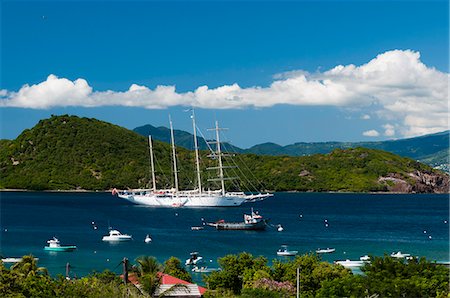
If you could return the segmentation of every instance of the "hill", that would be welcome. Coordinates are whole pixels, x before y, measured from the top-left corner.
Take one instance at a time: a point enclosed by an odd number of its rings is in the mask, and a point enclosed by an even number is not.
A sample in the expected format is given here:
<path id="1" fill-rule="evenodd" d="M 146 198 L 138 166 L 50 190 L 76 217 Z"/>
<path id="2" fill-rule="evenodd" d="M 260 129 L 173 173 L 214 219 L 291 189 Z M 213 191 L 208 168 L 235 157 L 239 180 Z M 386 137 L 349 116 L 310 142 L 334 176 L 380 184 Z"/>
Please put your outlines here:
<path id="1" fill-rule="evenodd" d="M 255 145 L 247 149 L 243 149 L 227 143 L 227 148 L 230 152 L 243 153 L 251 153 L 261 155 L 271 155 L 275 156 L 279 155 L 300 156 L 318 154 L 325 154 L 337 149 L 344 149 L 362 147 L 383 150 L 405 157 L 409 157 L 448 172 L 449 168 L 449 131 L 446 131 L 438 133 L 412 138 L 374 142 L 300 142 L 290 145 L 282 146 L 271 142 Z M 165 142 L 170 142 L 170 129 L 163 127 L 156 128 L 150 125 L 146 125 L 134 129 L 134 131 L 147 137 L 150 133 L 156 139 Z M 177 146 L 179 146 L 189 149 L 193 149 L 193 136 L 189 132 L 178 130 L 174 131 Z M 201 138 L 197 136 L 199 147 L 204 150 L 208 150 L 205 141 Z"/>
<path id="2" fill-rule="evenodd" d="M 144 187 L 149 185 L 149 156 L 146 138 L 134 132 L 121 127 L 94 119 L 63 115 L 40 121 L 34 128 L 24 131 L 16 140 L 0 142 L 0 188 L 40 190 L 74 189 L 103 190 L 115 187 L 122 189 Z M 226 186 L 230 189 L 265 189 L 275 191 L 295 190 L 300 191 L 347 191 L 448 192 L 449 176 L 428 166 L 411 159 L 398 156 L 384 151 L 362 148 L 345 149 L 336 149 L 330 153 L 299 157 L 281 156 L 264 156 L 252 154 L 237 154 L 234 159 L 225 158 L 225 165 L 238 165 L 239 169 L 229 169 L 229 176 L 248 177 Z M 159 187 L 170 187 L 172 179 L 170 155 L 170 146 L 166 143 L 156 141 L 153 146 L 157 163 L 157 178 Z M 177 154 L 180 167 L 180 186 L 185 188 L 194 186 L 194 153 L 179 147 Z M 205 188 L 216 188 L 207 179 L 206 169 L 215 163 L 206 157 L 209 152 L 201 151 L 201 163 Z"/>

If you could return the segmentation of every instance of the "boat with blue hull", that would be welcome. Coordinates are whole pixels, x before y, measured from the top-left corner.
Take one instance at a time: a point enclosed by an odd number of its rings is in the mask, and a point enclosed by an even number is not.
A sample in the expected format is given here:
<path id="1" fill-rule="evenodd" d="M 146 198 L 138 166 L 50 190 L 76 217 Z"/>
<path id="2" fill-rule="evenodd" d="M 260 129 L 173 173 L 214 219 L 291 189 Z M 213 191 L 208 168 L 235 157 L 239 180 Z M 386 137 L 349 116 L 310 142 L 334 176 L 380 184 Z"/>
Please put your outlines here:
<path id="1" fill-rule="evenodd" d="M 77 247 L 74 245 L 61 245 L 59 240 L 55 237 L 52 237 L 54 238 L 47 241 L 48 244 L 49 245 L 44 247 L 44 250 L 48 251 L 67 252 L 75 250 Z"/>

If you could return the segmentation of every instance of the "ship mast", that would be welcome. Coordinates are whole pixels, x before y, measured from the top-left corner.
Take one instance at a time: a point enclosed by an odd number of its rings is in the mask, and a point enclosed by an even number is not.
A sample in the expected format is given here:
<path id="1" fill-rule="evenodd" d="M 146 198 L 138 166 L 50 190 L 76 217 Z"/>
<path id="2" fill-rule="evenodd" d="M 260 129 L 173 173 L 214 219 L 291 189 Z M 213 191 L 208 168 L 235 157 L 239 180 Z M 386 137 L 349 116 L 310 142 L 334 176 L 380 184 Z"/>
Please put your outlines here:
<path id="1" fill-rule="evenodd" d="M 196 133 L 195 114 L 193 108 L 192 111 L 192 117 L 191 115 L 193 126 L 194 145 L 195 149 L 196 165 L 197 175 L 197 179 L 199 194 L 203 193 L 202 192 L 201 179 L 200 169 L 199 158 L 198 145 Z"/>
<path id="2" fill-rule="evenodd" d="M 154 162 L 153 152 L 152 141 L 151 135 L 150 134 L 148 138 L 149 142 L 150 159 L 151 167 L 151 172 L 153 188 L 153 191 L 156 192 L 156 181 L 155 177 Z"/>
<path id="3" fill-rule="evenodd" d="M 170 127 L 171 135 L 172 152 L 173 162 L 174 180 L 175 191 L 178 192 L 178 180 L 176 155 L 174 137 L 172 121 L 170 115 L 169 116 Z"/>
<path id="4" fill-rule="evenodd" d="M 221 187 L 222 195 L 225 195 L 225 190 L 224 177 L 222 159 L 221 148 L 220 144 L 219 133 L 218 121 L 216 121 L 216 128 L 215 126 L 216 134 L 216 141 L 218 157 L 219 165 L 219 178 L 221 182 Z"/>

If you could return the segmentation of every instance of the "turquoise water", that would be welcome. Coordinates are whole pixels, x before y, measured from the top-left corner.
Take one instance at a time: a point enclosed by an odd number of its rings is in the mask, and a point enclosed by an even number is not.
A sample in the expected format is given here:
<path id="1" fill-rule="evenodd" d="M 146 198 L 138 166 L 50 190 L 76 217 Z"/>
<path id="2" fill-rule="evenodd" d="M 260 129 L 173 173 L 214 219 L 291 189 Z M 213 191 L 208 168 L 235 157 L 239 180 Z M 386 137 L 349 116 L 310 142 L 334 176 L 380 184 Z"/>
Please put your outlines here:
<path id="1" fill-rule="evenodd" d="M 39 258 L 39 265 L 47 267 L 52 274 L 64 273 L 64 266 L 68 261 L 73 268 L 73 273 L 79 276 L 106 269 L 120 273 L 119 263 L 124 256 L 132 261 L 140 255 L 152 255 L 163 261 L 173 255 L 184 261 L 191 251 L 199 251 L 208 261 L 211 267 L 217 267 L 217 258 L 226 254 L 246 251 L 256 255 L 264 255 L 270 260 L 276 258 L 276 250 L 284 243 L 303 254 L 320 248 L 335 247 L 337 252 L 323 256 L 323 260 L 356 259 L 365 254 L 380 255 L 398 250 L 438 261 L 449 261 L 449 223 L 449 199 L 447 195 L 334 194 L 322 193 L 279 193 L 265 201 L 233 208 L 162 209 L 132 205 L 107 193 L 53 193 L 31 192 L 2 192 L 1 197 L 1 254 L 8 257 L 32 254 Z M 211 221 L 221 219 L 236 221 L 242 220 L 242 214 L 249 211 L 252 206 L 274 224 L 282 224 L 284 231 L 278 233 L 274 227 L 264 231 L 217 231 L 213 229 L 191 231 L 191 226 L 201 225 L 201 217 Z M 101 237 L 107 234 L 109 224 L 123 233 L 132 234 L 134 241 L 114 244 L 102 242 Z M 73 252 L 48 252 L 43 250 L 47 240 L 54 236 L 58 237 L 62 244 L 75 244 L 79 248 Z M 144 243 L 145 234 L 151 234 L 153 241 L 149 244 Z M 97 231 L 92 228 L 92 220 L 98 227 Z"/>

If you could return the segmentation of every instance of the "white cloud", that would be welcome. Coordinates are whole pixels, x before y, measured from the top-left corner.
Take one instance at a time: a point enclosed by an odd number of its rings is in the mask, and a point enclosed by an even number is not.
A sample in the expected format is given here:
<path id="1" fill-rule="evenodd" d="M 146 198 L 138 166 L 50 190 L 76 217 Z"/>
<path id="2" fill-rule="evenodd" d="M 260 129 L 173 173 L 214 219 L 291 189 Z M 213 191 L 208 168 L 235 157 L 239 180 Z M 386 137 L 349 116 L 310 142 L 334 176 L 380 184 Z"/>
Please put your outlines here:
<path id="1" fill-rule="evenodd" d="M 384 130 L 385 128 L 384 135 L 390 137 L 395 135 L 395 130 L 393 125 L 389 124 L 384 124 L 386 125 L 383 125 Z"/>
<path id="2" fill-rule="evenodd" d="M 362 121 L 363 120 L 367 120 L 371 119 L 370 115 L 366 114 L 365 114 L 361 116 Z"/>
<path id="3" fill-rule="evenodd" d="M 127 91 L 94 91 L 84 78 L 73 81 L 51 75 L 45 81 L 35 85 L 24 85 L 18 92 L 1 90 L 0 95 L 0 107 L 23 107 L 39 109 L 64 106 L 82 106 L 86 107 L 109 106 L 120 106 L 141 107 L 150 109 L 163 108 L 177 105 L 219 109 L 254 107 L 269 107 L 278 104 L 343 107 L 357 113 L 370 113 L 394 124 L 397 130 L 385 128 L 385 136 L 397 132 L 404 136 L 411 136 L 440 131 L 448 129 L 448 91 L 449 75 L 424 65 L 420 60 L 420 53 L 408 50 L 392 50 L 379 55 L 367 63 L 359 66 L 353 65 L 339 65 L 327 71 L 310 74 L 303 69 L 274 75 L 274 80 L 269 86 L 263 87 L 258 86 L 242 88 L 237 84 L 223 86 L 211 89 L 207 86 L 201 86 L 190 92 L 180 93 L 176 91 L 175 86 L 158 86 L 154 89 L 134 84 Z M 367 114 L 364 119 L 371 117 Z"/>
<path id="4" fill-rule="evenodd" d="M 364 131 L 363 134 L 363 136 L 372 137 L 378 137 L 380 135 L 378 131 L 374 130 L 367 130 L 369 131 Z"/>

